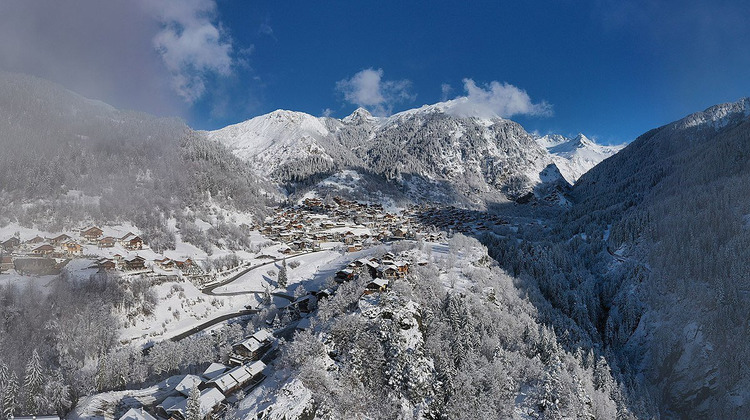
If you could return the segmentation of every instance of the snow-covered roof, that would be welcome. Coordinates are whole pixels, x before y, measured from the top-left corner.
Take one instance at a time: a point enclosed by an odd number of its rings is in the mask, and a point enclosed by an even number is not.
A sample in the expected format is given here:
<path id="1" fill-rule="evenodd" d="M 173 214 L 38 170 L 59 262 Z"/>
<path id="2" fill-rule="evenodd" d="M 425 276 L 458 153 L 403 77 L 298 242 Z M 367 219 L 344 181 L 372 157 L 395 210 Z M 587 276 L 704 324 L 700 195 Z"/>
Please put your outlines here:
<path id="1" fill-rule="evenodd" d="M 119 420 L 156 420 L 156 418 L 147 412 L 142 408 L 130 408 L 124 415 L 119 418 Z M 35 417 L 38 419 L 41 417 Z"/>
<path id="2" fill-rule="evenodd" d="M 227 374 L 232 376 L 236 380 L 238 384 L 243 385 L 249 381 L 252 377 L 251 373 L 246 369 L 245 365 L 241 365 L 234 368 L 227 373 Z"/>
<path id="3" fill-rule="evenodd" d="M 194 386 L 198 386 L 202 381 L 199 376 L 190 374 L 188 374 L 175 386 L 175 390 L 183 395 L 188 396 L 191 390 Z"/>
<path id="4" fill-rule="evenodd" d="M 264 362 L 260 361 L 256 361 L 249 365 L 245 365 L 245 367 L 250 374 L 250 375 L 254 377 L 256 375 L 262 373 L 266 366 Z"/>
<path id="5" fill-rule="evenodd" d="M 201 416 L 205 416 L 209 413 L 220 403 L 226 398 L 217 388 L 207 388 L 201 392 L 199 399 L 201 412 Z M 167 410 L 167 412 L 180 412 L 184 417 L 187 407 L 187 399 L 185 399 Z"/>
<path id="6" fill-rule="evenodd" d="M 218 389 L 225 393 L 229 390 L 236 387 L 238 383 L 228 372 L 221 375 L 209 382 L 215 384 Z"/>
<path id="7" fill-rule="evenodd" d="M 202 376 L 207 379 L 211 380 L 217 377 L 225 372 L 229 368 L 223 364 L 214 362 L 203 372 Z"/>
<path id="8" fill-rule="evenodd" d="M 262 342 L 269 341 L 273 339 L 273 335 L 272 334 L 269 330 L 265 329 L 262 329 L 257 331 L 251 336 L 260 342 Z"/>
<path id="9" fill-rule="evenodd" d="M 251 337 L 244 340 L 237 345 L 244 347 L 249 351 L 252 352 L 259 350 L 262 346 L 260 342 L 253 337 Z"/>

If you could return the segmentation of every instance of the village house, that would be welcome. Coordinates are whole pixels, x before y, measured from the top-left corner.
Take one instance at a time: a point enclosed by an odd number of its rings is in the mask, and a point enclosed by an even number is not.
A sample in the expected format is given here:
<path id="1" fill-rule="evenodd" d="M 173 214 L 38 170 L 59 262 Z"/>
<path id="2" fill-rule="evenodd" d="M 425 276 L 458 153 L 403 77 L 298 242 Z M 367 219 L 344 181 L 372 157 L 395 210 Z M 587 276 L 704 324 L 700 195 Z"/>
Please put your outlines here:
<path id="1" fill-rule="evenodd" d="M 145 259 L 139 256 L 135 256 L 134 258 L 128 259 L 125 260 L 125 268 L 129 270 L 141 270 L 145 268 Z"/>
<path id="2" fill-rule="evenodd" d="M 87 228 L 81 231 L 82 237 L 91 243 L 95 243 L 103 234 L 103 231 L 99 228 L 95 226 Z"/>
<path id="3" fill-rule="evenodd" d="M 124 415 L 119 418 L 119 420 L 158 420 L 154 416 L 150 414 L 142 408 L 130 408 Z M 41 417 L 36 417 L 37 420 Z"/>
<path id="4" fill-rule="evenodd" d="M 38 235 L 36 235 L 36 236 L 30 239 L 25 242 L 27 244 L 39 244 L 45 242 L 45 239 Z"/>
<path id="5" fill-rule="evenodd" d="M 49 238 L 49 242 L 54 245 L 58 245 L 72 239 L 69 235 L 65 234 L 62 234 L 58 236 L 50 239 Z"/>
<path id="6" fill-rule="evenodd" d="M 100 248 L 109 248 L 114 247 L 116 242 L 115 238 L 111 237 L 112 236 L 109 236 L 99 239 L 98 243 Z"/>
<path id="7" fill-rule="evenodd" d="M 142 239 L 138 236 L 134 236 L 134 237 L 128 239 L 125 244 L 125 247 L 130 250 L 141 250 L 143 247 L 144 243 Z"/>
<path id="8" fill-rule="evenodd" d="M 386 290 L 390 280 L 383 278 L 374 279 L 374 280 L 367 284 L 363 295 L 368 295 L 373 293 L 382 292 Z"/>
<path id="9" fill-rule="evenodd" d="M 4 250 L 8 252 L 12 252 L 17 248 L 19 247 L 21 242 L 19 238 L 15 237 L 11 237 L 5 241 L 0 244 Z"/>
<path id="10" fill-rule="evenodd" d="M 53 254 L 55 250 L 55 248 L 51 245 L 47 244 L 43 244 L 43 245 L 37 247 L 32 250 L 32 253 L 36 255 L 45 256 L 49 256 Z"/>
<path id="11" fill-rule="evenodd" d="M 83 253 L 83 247 L 75 241 L 70 240 L 65 242 L 60 246 L 63 252 L 69 255 L 79 255 Z"/>
<path id="12" fill-rule="evenodd" d="M 251 361 L 260 359 L 267 350 L 271 347 L 273 340 L 273 335 L 268 330 L 262 329 L 253 334 L 253 335 L 240 342 L 233 345 L 234 358 L 230 358 L 230 362 L 243 363 L 249 360 Z"/>
<path id="13" fill-rule="evenodd" d="M 200 392 L 199 401 L 200 409 L 202 418 L 205 418 L 209 416 L 220 409 L 222 403 L 225 399 L 225 395 L 219 390 L 215 388 L 207 388 Z M 179 420 L 186 420 L 188 398 L 181 398 L 180 402 L 165 410 L 167 414 L 174 417 Z"/>

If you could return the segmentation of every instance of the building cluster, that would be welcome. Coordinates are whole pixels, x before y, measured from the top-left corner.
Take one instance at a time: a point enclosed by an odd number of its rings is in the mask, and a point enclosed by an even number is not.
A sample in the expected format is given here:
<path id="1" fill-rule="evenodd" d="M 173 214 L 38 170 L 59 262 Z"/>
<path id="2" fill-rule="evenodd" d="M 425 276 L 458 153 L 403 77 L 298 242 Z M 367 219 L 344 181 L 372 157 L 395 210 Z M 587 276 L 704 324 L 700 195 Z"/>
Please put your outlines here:
<path id="1" fill-rule="evenodd" d="M 269 239 L 283 243 L 282 253 L 289 253 L 318 250 L 322 242 L 342 242 L 349 252 L 355 252 L 386 241 L 423 238 L 427 240 L 438 240 L 443 237 L 438 232 L 427 232 L 412 213 L 389 213 L 379 204 L 366 204 L 335 197 L 325 201 L 315 198 L 304 199 L 301 205 L 279 209 L 276 214 L 267 218 L 262 225 L 252 226 Z"/>
<path id="2" fill-rule="evenodd" d="M 186 375 L 174 387 L 172 392 L 158 404 L 153 407 L 153 415 L 143 408 L 132 408 L 123 415 L 119 420 L 156 420 L 160 418 L 174 420 L 185 420 L 187 416 L 188 399 L 193 388 L 197 388 L 200 394 L 198 398 L 202 418 L 207 419 L 220 418 L 226 407 L 226 400 L 241 390 L 248 391 L 265 379 L 264 371 L 266 367 L 265 363 L 260 360 L 272 347 L 275 338 L 269 330 L 263 329 L 233 345 L 233 352 L 230 357 L 228 366 L 221 363 L 213 363 L 200 375 Z"/>
<path id="3" fill-rule="evenodd" d="M 411 206 L 407 211 L 419 225 L 426 226 L 430 226 L 445 232 L 458 232 L 466 234 L 471 234 L 489 230 L 493 226 L 503 224 L 507 224 L 508 222 L 495 215 L 482 212 L 458 208 L 450 206 L 447 207 L 426 205 Z"/>
<path id="4" fill-rule="evenodd" d="M 91 258 L 91 254 L 100 256 L 91 267 L 104 271 L 119 270 L 129 272 L 144 270 L 155 267 L 168 271 L 178 268 L 184 271 L 194 266 L 190 258 L 176 260 L 160 256 L 149 261 L 140 254 L 149 255 L 141 251 L 148 250 L 148 246 L 141 237 L 131 232 L 118 236 L 112 231 L 105 235 L 105 230 L 96 226 L 89 226 L 74 232 L 60 234 L 54 237 L 43 237 L 38 235 L 23 241 L 17 236 L 13 236 L 0 243 L 0 272 L 13 269 L 20 274 L 44 275 L 57 273 L 73 258 Z"/>

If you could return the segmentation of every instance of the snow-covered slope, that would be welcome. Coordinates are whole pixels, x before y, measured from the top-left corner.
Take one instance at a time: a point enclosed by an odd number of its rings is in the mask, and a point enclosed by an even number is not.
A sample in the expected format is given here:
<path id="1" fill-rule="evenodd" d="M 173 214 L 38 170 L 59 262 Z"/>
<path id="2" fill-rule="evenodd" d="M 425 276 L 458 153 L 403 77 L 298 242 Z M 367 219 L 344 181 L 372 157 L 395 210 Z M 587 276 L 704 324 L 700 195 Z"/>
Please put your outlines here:
<path id="1" fill-rule="evenodd" d="M 206 134 L 208 138 L 226 145 L 239 157 L 254 163 L 258 173 L 282 183 L 316 181 L 343 170 L 355 170 L 380 177 L 399 188 L 406 195 L 421 200 L 477 203 L 515 198 L 529 192 L 540 182 L 540 172 L 554 162 L 568 182 L 572 183 L 583 173 L 605 158 L 616 152 L 620 148 L 601 146 L 582 136 L 554 142 L 552 135 L 540 139 L 528 133 L 518 124 L 510 120 L 486 115 L 472 116 L 463 112 L 462 104 L 453 100 L 409 110 L 387 117 L 374 117 L 362 107 L 343 119 L 319 118 L 299 112 L 277 111 Z"/>
<path id="2" fill-rule="evenodd" d="M 551 155 L 554 162 L 564 177 L 569 183 L 574 184 L 580 176 L 587 172 L 600 162 L 620 151 L 625 145 L 616 145 L 606 146 L 598 144 L 581 133 L 572 138 L 567 138 L 563 136 L 553 134 L 540 137 L 536 139 L 537 143 L 546 148 Z"/>
<path id="3" fill-rule="evenodd" d="M 215 131 L 207 133 L 208 138 L 222 143 L 232 149 L 236 156 L 255 163 L 260 174 L 269 175 L 280 166 L 288 162 L 313 156 L 318 156 L 332 162 L 331 156 L 327 154 L 321 140 L 331 135 L 323 120 L 304 113 L 282 110 L 278 110 L 268 114 L 264 115 Z"/>

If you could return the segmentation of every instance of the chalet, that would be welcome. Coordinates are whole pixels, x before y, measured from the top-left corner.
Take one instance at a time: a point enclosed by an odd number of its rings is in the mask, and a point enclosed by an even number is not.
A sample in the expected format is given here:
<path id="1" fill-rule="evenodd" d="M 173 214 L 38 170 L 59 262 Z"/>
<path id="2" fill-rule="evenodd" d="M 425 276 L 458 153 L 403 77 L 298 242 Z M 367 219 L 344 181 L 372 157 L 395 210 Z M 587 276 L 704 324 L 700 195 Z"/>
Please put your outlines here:
<path id="1" fill-rule="evenodd" d="M 81 235 L 87 240 L 91 242 L 95 242 L 96 241 L 102 236 L 103 232 L 100 228 L 99 228 L 95 226 L 83 230 L 81 231 Z"/>
<path id="2" fill-rule="evenodd" d="M 408 272 L 409 268 L 409 264 L 405 261 L 396 261 L 394 264 L 397 268 L 400 276 L 405 276 Z"/>
<path id="3" fill-rule="evenodd" d="M 10 252 L 14 251 L 19 245 L 20 247 L 20 239 L 16 237 L 12 237 L 7 240 L 1 243 L 0 244 L 0 245 L 5 251 Z"/>
<path id="4" fill-rule="evenodd" d="M 130 408 L 124 415 L 119 418 L 119 420 L 158 420 L 154 416 L 150 414 L 142 408 Z M 37 420 L 41 417 L 36 417 Z"/>
<path id="5" fill-rule="evenodd" d="M 111 271 L 115 269 L 116 268 L 116 264 L 114 260 L 106 258 L 101 258 L 103 259 L 99 259 L 96 263 L 96 267 L 101 271 Z"/>
<path id="6" fill-rule="evenodd" d="M 317 297 L 311 294 L 308 294 L 297 299 L 288 306 L 289 308 L 293 308 L 301 313 L 309 313 L 313 311 L 317 308 Z"/>
<path id="7" fill-rule="evenodd" d="M 33 254 L 38 255 L 47 256 L 52 254 L 55 250 L 55 248 L 51 245 L 47 244 L 43 244 L 43 245 L 36 247 L 32 252 Z"/>
<path id="8" fill-rule="evenodd" d="M 190 392 L 193 387 L 201 385 L 202 381 L 200 377 L 196 375 L 188 374 L 179 382 L 176 384 L 174 389 L 181 394 L 186 397 L 188 397 Z"/>
<path id="9" fill-rule="evenodd" d="M 169 271 L 173 270 L 175 266 L 175 262 L 167 257 L 164 257 L 160 259 L 155 259 L 154 262 L 160 268 L 164 270 Z"/>
<path id="10" fill-rule="evenodd" d="M 130 259 L 126 259 L 125 262 L 125 267 L 130 270 L 140 270 L 145 268 L 145 259 L 139 256 L 137 256 Z"/>
<path id="11" fill-rule="evenodd" d="M 229 369 L 226 365 L 219 363 L 213 362 L 202 374 L 202 376 L 205 380 L 210 381 L 214 379 L 224 373 Z"/>
<path id="12" fill-rule="evenodd" d="M 395 279 L 399 277 L 399 272 L 397 266 L 390 264 L 386 265 L 381 265 L 378 269 L 378 277 L 382 279 Z"/>
<path id="13" fill-rule="evenodd" d="M 74 241 L 70 240 L 63 243 L 61 246 L 62 251 L 69 255 L 79 255 L 83 253 L 83 248 L 81 245 Z"/>
<path id="14" fill-rule="evenodd" d="M 315 292 L 311 292 L 318 300 L 323 299 L 329 298 L 332 294 L 331 290 L 329 289 L 325 289 Z"/>
<path id="15" fill-rule="evenodd" d="M 45 239 L 38 235 L 33 238 L 26 241 L 25 243 L 30 244 L 37 244 L 42 243 L 46 240 Z"/>
<path id="16" fill-rule="evenodd" d="M 352 280 L 354 277 L 354 270 L 353 270 L 349 268 L 338 271 L 336 274 L 336 279 L 340 281 L 345 281 Z"/>
<path id="17" fill-rule="evenodd" d="M 260 361 L 255 361 L 254 363 L 242 365 L 236 367 L 208 382 L 208 384 L 213 386 L 215 390 L 221 391 L 225 395 L 229 395 L 238 390 L 258 382 L 264 378 L 263 371 L 267 365 Z"/>
<path id="18" fill-rule="evenodd" d="M 370 294 L 378 292 L 382 292 L 386 290 L 389 283 L 389 280 L 383 278 L 375 279 L 366 285 L 364 294 Z"/>
<path id="19" fill-rule="evenodd" d="M 109 248 L 114 247 L 116 242 L 115 238 L 111 237 L 112 236 L 109 236 L 99 239 L 98 243 L 100 248 Z"/>
<path id="20" fill-rule="evenodd" d="M 221 403 L 225 400 L 225 396 L 218 388 L 207 388 L 200 392 L 199 400 L 201 415 L 202 418 L 206 418 L 220 409 Z M 182 398 L 177 404 L 165 410 L 170 416 L 173 416 L 179 419 L 186 419 L 187 411 L 187 398 Z"/>
<path id="21" fill-rule="evenodd" d="M 50 239 L 49 238 L 49 242 L 54 245 L 57 245 L 63 243 L 72 239 L 69 235 L 65 234 L 62 234 L 58 236 Z"/>
<path id="22" fill-rule="evenodd" d="M 251 336 L 233 346 L 233 352 L 237 354 L 241 360 L 258 360 L 270 347 L 272 343 L 273 337 L 271 333 L 267 330 L 263 329 L 256 332 Z"/>
<path id="23" fill-rule="evenodd" d="M 143 241 L 139 236 L 134 236 L 126 240 L 124 244 L 127 249 L 132 250 L 141 250 L 143 247 L 144 242 Z"/>
<path id="24" fill-rule="evenodd" d="M 349 245 L 347 248 L 347 252 L 357 252 L 362 250 L 362 244 L 358 243 L 354 243 L 356 244 Z"/>
<path id="25" fill-rule="evenodd" d="M 193 266 L 193 261 L 189 258 L 184 259 L 186 260 L 173 260 L 174 263 L 178 268 L 183 269 L 189 268 Z"/>
<path id="26" fill-rule="evenodd" d="M 293 253 L 292 249 L 289 247 L 281 247 L 278 252 L 285 255 L 288 255 Z"/>

